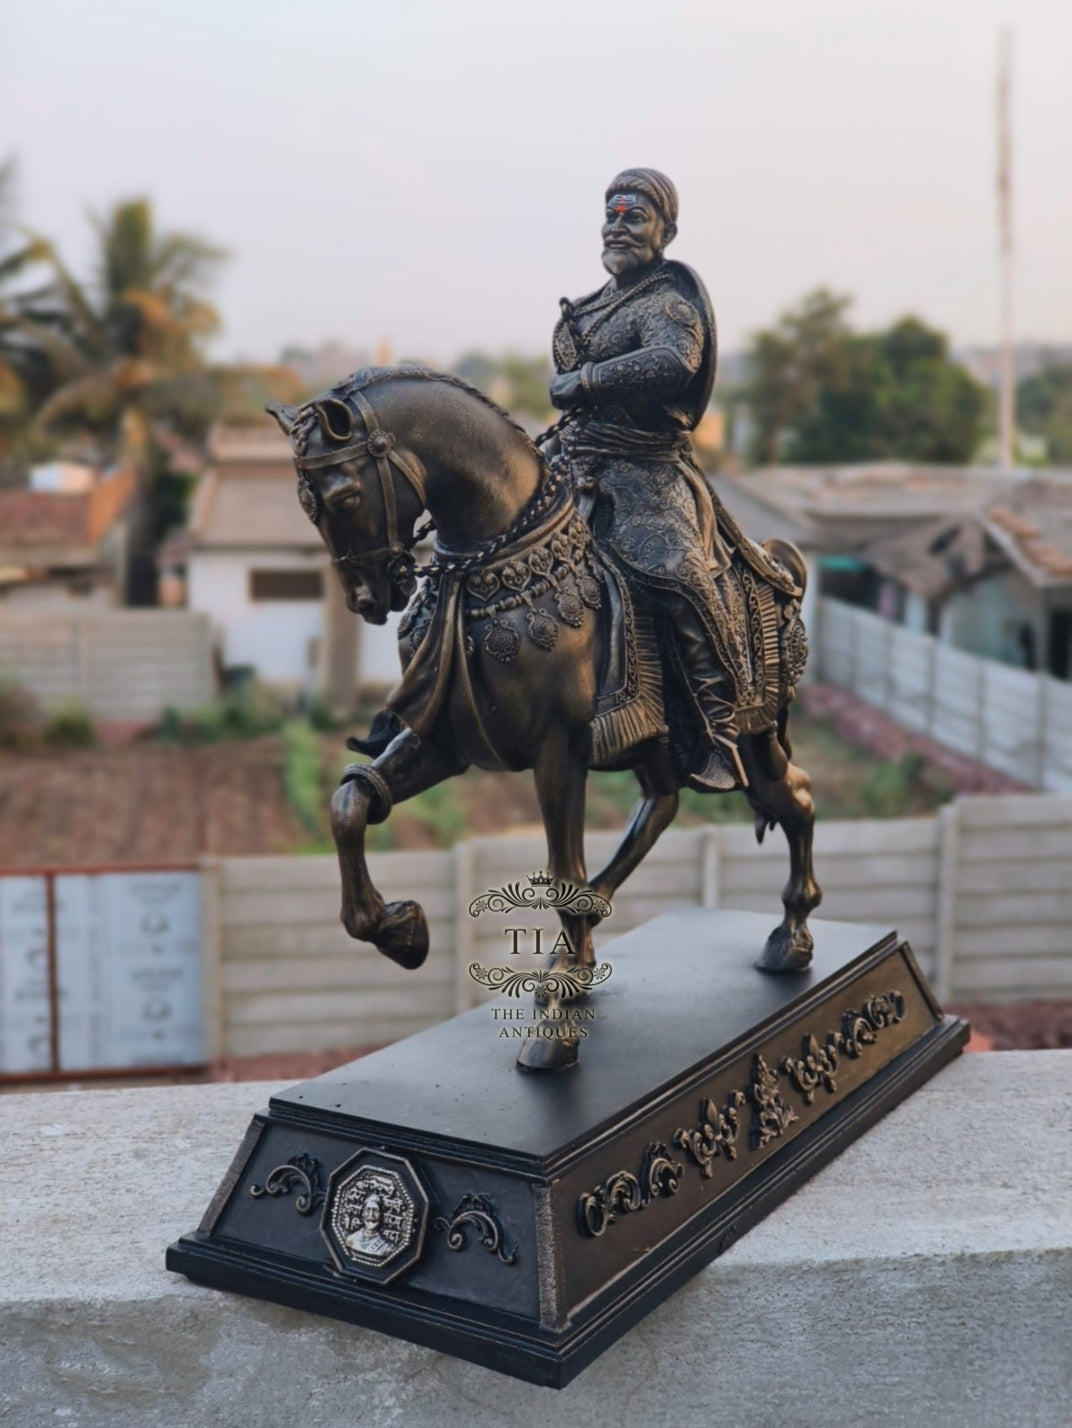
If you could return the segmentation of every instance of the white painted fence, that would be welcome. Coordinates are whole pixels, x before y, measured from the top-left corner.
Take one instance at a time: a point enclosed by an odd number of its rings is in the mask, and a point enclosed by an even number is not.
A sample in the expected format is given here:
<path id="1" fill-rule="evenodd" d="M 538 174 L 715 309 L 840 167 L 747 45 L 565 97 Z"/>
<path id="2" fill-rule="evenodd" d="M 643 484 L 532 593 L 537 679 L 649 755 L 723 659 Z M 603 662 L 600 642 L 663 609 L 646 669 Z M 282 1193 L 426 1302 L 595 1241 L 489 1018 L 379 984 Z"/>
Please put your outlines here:
<path id="1" fill-rule="evenodd" d="M 205 615 L 181 610 L 110 609 L 70 613 L 65 610 L 0 612 L 0 679 L 11 679 L 34 694 L 48 711 L 72 699 L 84 705 L 95 718 L 105 721 L 153 721 L 169 706 L 184 710 L 210 703 L 215 693 L 210 624 Z"/>
<path id="2" fill-rule="evenodd" d="M 928 635 L 907 630 L 876 615 L 826 597 L 818 602 L 817 673 L 825 682 L 849 690 L 908 729 L 920 731 L 943 744 L 1035 788 L 1072 794 L 1072 684 L 1041 673 L 1033 673 L 960 651 Z"/>
<path id="3" fill-rule="evenodd" d="M 502 837 L 469 841 L 448 852 L 377 854 L 369 859 L 374 878 L 386 898 L 419 899 L 429 915 L 433 950 L 421 971 L 406 974 L 367 945 L 350 940 L 337 921 L 338 871 L 333 857 L 225 859 L 205 862 L 205 932 L 209 1043 L 213 1052 L 235 1055 L 380 1043 L 411 1033 L 472 1005 L 484 995 L 467 975 L 470 961 L 501 962 L 510 948 L 502 928 L 533 923 L 526 915 L 472 918 L 466 909 L 476 893 L 517 880 L 546 861 L 542 839 Z M 907 937 L 942 997 L 996 999 L 1072 996 L 1072 799 L 1030 795 L 960 799 L 929 819 L 820 823 L 816 841 L 817 874 L 824 890 L 822 917 L 894 926 Z M 776 832 L 759 848 L 747 824 L 669 832 L 619 894 L 601 940 L 611 938 L 678 904 L 769 911 L 772 927 L 781 915 L 780 893 L 789 867 L 784 839 Z M 616 834 L 598 834 L 588 839 L 589 868 L 595 869 L 615 845 Z"/>

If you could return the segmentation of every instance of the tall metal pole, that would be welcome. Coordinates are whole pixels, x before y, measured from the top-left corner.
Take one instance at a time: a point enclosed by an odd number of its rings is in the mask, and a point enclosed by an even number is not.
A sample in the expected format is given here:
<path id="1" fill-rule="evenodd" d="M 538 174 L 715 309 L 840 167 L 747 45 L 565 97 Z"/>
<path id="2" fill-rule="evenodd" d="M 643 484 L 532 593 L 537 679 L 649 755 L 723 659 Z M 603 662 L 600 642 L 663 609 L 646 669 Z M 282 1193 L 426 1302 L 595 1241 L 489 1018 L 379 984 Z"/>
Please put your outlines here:
<path id="1" fill-rule="evenodd" d="M 1002 29 L 999 40 L 999 65 L 997 95 L 998 152 L 997 177 L 999 221 L 999 252 L 1001 299 L 1000 426 L 1000 463 L 1005 470 L 1013 466 L 1015 425 L 1013 343 L 1013 228 L 1012 205 L 1012 156 L 1010 126 L 1012 30 Z"/>

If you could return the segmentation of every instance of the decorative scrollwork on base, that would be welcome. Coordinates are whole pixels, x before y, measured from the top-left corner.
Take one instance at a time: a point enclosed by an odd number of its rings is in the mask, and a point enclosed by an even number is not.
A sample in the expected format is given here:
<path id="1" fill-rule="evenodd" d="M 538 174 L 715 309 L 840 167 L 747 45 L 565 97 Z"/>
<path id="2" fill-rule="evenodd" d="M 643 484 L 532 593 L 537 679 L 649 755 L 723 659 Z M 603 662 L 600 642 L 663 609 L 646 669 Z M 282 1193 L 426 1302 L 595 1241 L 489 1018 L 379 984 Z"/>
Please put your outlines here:
<path id="1" fill-rule="evenodd" d="M 778 1088 L 778 1075 L 766 1063 L 758 1052 L 753 1058 L 752 1077 L 748 1095 L 753 1107 L 753 1114 L 750 1131 L 750 1144 L 753 1149 L 763 1148 L 773 1139 L 781 1136 L 798 1117 L 784 1099 Z"/>
<path id="2" fill-rule="evenodd" d="M 263 1185 L 254 1184 L 249 1188 L 252 1198 L 289 1196 L 296 1186 L 302 1187 L 294 1202 L 294 1209 L 301 1215 L 310 1216 L 324 1203 L 325 1195 L 320 1161 L 305 1153 L 300 1153 L 285 1164 L 277 1167 L 267 1176 Z"/>
<path id="3" fill-rule="evenodd" d="M 641 1210 L 655 1198 L 672 1196 L 678 1191 L 685 1166 L 680 1162 L 674 1161 L 669 1147 L 663 1142 L 651 1142 L 646 1148 L 639 1177 L 626 1170 L 618 1171 L 605 1182 L 579 1197 L 577 1206 L 579 1225 L 583 1233 L 598 1238 L 623 1214 Z"/>
<path id="4" fill-rule="evenodd" d="M 809 1106 L 813 1104 L 816 1091 L 821 1084 L 832 1095 L 837 1089 L 835 1073 L 838 1069 L 840 1038 L 836 1033 L 829 1033 L 825 1045 L 821 1047 L 813 1034 L 804 1038 L 801 1057 L 783 1057 L 778 1068 L 789 1076 L 792 1083 L 802 1095 L 805 1105 Z"/>
<path id="5" fill-rule="evenodd" d="M 449 1217 L 439 1216 L 433 1222 L 434 1228 L 445 1232 L 450 1249 L 460 1252 L 467 1248 L 469 1241 L 466 1230 L 472 1229 L 478 1237 L 476 1242 L 506 1265 L 514 1265 L 517 1260 L 517 1244 L 508 1253 L 505 1246 L 504 1230 L 493 1202 L 487 1195 L 467 1193 L 462 1198 Z"/>
<path id="6" fill-rule="evenodd" d="M 810 1106 L 820 1085 L 831 1095 L 838 1089 L 835 1074 L 838 1070 L 840 1055 L 850 1059 L 859 1059 L 868 1047 L 876 1042 L 879 1032 L 902 1021 L 906 1014 L 907 1007 L 904 995 L 895 989 L 886 994 L 874 996 L 863 1002 L 859 1011 L 851 1008 L 842 1013 L 840 1030 L 828 1033 L 822 1046 L 812 1034 L 803 1038 L 801 1057 L 783 1057 L 778 1067 L 801 1093 L 806 1105 Z"/>
<path id="7" fill-rule="evenodd" d="M 746 1102 L 746 1095 L 736 1088 L 730 1094 L 721 1110 L 709 1097 L 702 1101 L 700 1108 L 700 1123 L 697 1129 L 680 1128 L 674 1132 L 673 1143 L 688 1154 L 700 1168 L 704 1179 L 710 1179 L 713 1173 L 713 1162 L 720 1155 L 731 1161 L 736 1158 L 737 1151 L 735 1143 L 739 1129 L 739 1112 Z"/>
<path id="8" fill-rule="evenodd" d="M 698 1125 L 674 1130 L 670 1142 L 687 1155 L 705 1181 L 713 1177 L 715 1160 L 735 1161 L 740 1149 L 741 1113 L 746 1105 L 751 1107 L 748 1147 L 753 1153 L 764 1149 L 801 1119 L 784 1096 L 778 1072 L 782 1073 L 810 1108 L 820 1087 L 835 1095 L 842 1059 L 857 1060 L 877 1041 L 882 1032 L 905 1019 L 908 1003 L 901 991 L 891 990 L 842 1011 L 840 1030 L 828 1032 L 822 1043 L 813 1033 L 803 1037 L 800 1056 L 783 1056 L 773 1070 L 758 1052 L 752 1056 L 750 1083 L 746 1089 L 731 1089 L 721 1107 L 710 1096 L 700 1101 Z M 623 1214 L 639 1211 L 657 1197 L 677 1194 L 684 1166 L 673 1161 L 666 1143 L 650 1142 L 639 1175 L 623 1169 L 577 1199 L 580 1232 L 598 1238 Z M 720 1253 L 736 1234 L 736 1226 L 729 1226 L 720 1243 Z"/>

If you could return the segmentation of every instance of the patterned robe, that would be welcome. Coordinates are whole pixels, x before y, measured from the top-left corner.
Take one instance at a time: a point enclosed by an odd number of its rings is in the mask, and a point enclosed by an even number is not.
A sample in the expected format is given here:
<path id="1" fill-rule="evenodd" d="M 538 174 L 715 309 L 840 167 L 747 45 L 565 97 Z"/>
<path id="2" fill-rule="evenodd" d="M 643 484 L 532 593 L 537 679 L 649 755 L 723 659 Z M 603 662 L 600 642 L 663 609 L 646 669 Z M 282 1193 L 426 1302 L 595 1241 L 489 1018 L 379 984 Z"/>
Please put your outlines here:
<path id="1" fill-rule="evenodd" d="M 689 268 L 664 261 L 640 282 L 620 293 L 614 283 L 574 303 L 563 302 L 563 316 L 555 330 L 552 348 L 557 372 L 580 371 L 585 401 L 573 409 L 546 452 L 550 459 L 566 461 L 598 542 L 613 553 L 635 587 L 658 608 L 671 611 L 676 598 L 687 600 L 701 618 L 717 658 L 733 679 L 739 707 L 771 706 L 759 632 L 749 626 L 755 576 L 787 595 L 799 594 L 789 573 L 746 536 L 712 494 L 692 455 L 690 436 L 706 405 L 715 359 L 714 322 L 705 290 Z"/>

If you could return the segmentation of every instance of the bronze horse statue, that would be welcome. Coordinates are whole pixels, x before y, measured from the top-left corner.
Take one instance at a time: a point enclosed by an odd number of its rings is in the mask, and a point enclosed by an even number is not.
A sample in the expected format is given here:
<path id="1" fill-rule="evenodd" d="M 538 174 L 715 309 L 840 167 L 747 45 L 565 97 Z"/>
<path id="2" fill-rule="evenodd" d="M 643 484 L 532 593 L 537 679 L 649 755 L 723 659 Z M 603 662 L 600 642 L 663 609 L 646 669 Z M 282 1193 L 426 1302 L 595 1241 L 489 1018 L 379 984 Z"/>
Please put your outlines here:
<path id="1" fill-rule="evenodd" d="M 404 607 L 399 636 L 403 678 L 365 740 L 349 740 L 350 747 L 374 756 L 370 763 L 350 765 L 332 801 L 331 818 L 342 873 L 342 921 L 352 937 L 368 941 L 405 968 L 417 968 L 428 954 L 425 913 L 414 900 L 385 904 L 369 876 L 364 847 L 366 828 L 387 818 L 393 805 L 469 768 L 532 770 L 548 843 L 548 871 L 554 879 L 586 887 L 609 901 L 675 817 L 685 776 L 674 742 L 675 706 L 656 627 L 632 601 L 577 510 L 568 482 L 518 424 L 483 394 L 459 379 L 414 367 L 364 369 L 301 407 L 268 407 L 292 443 L 302 507 L 317 526 L 343 582 L 349 609 L 376 625 Z M 740 751 L 758 835 L 780 824 L 789 842 L 790 876 L 783 894 L 785 917 L 769 938 L 757 964 L 768 973 L 806 968 L 813 948 L 806 920 L 822 896 L 812 871 L 813 805 L 807 773 L 792 764 L 786 717 L 807 654 L 798 603 L 750 576 L 758 663 L 766 669 L 765 715 L 741 734 Z M 588 769 L 631 768 L 641 793 L 619 848 L 604 869 L 588 880 L 584 851 L 585 788 Z M 518 1060 L 533 1070 L 575 1061 L 577 1048 L 557 1039 L 530 1038 Z M 592 917 L 566 912 L 562 919 L 574 967 L 593 967 Z M 775 541 L 762 548 L 804 590 L 804 563 L 793 545 Z M 432 561 L 418 573 L 411 552 L 422 534 L 416 525 L 426 511 L 437 532 Z"/>

